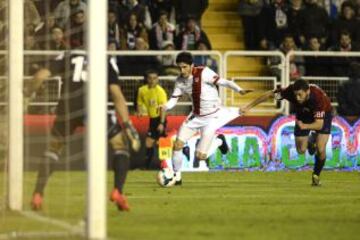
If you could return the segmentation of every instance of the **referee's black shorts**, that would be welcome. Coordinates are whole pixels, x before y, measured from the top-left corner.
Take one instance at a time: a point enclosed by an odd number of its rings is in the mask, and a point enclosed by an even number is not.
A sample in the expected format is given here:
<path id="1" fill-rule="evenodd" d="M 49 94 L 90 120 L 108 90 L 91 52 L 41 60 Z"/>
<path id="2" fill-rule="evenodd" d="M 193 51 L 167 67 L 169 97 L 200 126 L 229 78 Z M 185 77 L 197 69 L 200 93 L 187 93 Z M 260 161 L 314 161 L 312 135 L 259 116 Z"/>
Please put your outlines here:
<path id="1" fill-rule="evenodd" d="M 149 127 L 147 134 L 147 136 L 153 139 L 157 140 L 161 137 L 167 136 L 166 135 L 165 131 L 167 122 L 165 120 L 164 127 L 164 131 L 160 134 L 158 130 L 157 129 L 161 121 L 161 118 L 159 117 L 155 117 L 157 118 L 150 118 Z"/>

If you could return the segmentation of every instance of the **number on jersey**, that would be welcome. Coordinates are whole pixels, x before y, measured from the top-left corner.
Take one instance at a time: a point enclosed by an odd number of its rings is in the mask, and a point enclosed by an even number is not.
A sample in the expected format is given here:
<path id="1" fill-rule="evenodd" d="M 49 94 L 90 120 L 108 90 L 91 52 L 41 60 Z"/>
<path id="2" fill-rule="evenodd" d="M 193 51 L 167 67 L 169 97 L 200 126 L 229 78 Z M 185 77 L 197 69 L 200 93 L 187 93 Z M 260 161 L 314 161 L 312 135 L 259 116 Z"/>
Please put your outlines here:
<path id="1" fill-rule="evenodd" d="M 71 63 L 75 65 L 74 68 L 73 75 L 73 79 L 72 77 L 73 82 L 77 82 L 86 81 L 87 79 L 87 73 L 84 69 L 85 61 L 85 57 L 83 56 L 78 56 L 71 59 Z"/>

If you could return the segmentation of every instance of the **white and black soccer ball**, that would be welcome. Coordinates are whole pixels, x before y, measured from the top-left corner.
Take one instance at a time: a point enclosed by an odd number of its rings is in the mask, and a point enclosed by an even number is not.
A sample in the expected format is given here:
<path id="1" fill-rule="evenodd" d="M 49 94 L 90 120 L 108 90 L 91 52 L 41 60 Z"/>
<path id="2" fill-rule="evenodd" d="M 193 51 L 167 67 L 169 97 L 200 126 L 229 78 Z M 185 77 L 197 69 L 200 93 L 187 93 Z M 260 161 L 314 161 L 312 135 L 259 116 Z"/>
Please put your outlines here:
<path id="1" fill-rule="evenodd" d="M 160 170 L 157 175 L 157 181 L 160 186 L 165 187 L 170 187 L 175 185 L 176 180 L 174 175 L 174 171 L 172 169 L 168 168 L 164 168 Z"/>

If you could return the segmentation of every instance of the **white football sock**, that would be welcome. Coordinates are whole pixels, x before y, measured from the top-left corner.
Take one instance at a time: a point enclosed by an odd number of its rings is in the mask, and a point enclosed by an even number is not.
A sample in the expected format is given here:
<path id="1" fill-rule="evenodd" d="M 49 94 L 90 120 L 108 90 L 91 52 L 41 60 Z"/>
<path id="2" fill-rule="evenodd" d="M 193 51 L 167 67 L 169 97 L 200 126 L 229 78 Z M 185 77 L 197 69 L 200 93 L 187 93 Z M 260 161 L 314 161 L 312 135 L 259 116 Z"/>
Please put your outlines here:
<path id="1" fill-rule="evenodd" d="M 177 172 L 181 170 L 182 164 L 182 160 L 183 156 L 182 155 L 182 151 L 175 151 L 174 149 L 173 153 L 172 162 L 174 171 Z"/>
<path id="2" fill-rule="evenodd" d="M 212 156 L 210 155 L 214 154 L 218 147 L 222 145 L 223 143 L 223 142 L 220 138 L 216 137 L 211 143 L 211 145 L 208 151 L 207 157 Z"/>
<path id="3" fill-rule="evenodd" d="M 179 171 L 177 172 L 175 172 L 175 181 L 181 181 L 181 172 Z"/>

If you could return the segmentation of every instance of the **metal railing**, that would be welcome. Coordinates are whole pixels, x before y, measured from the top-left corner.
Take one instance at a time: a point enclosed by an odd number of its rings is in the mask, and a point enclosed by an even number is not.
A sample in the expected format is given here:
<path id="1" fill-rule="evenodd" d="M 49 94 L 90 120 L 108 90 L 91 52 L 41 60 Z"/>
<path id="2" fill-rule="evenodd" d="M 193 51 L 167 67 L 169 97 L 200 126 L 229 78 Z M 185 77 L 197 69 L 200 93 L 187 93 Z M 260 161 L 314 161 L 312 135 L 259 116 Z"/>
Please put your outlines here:
<path id="1" fill-rule="evenodd" d="M 255 81 L 262 81 L 267 82 L 270 80 L 274 84 L 272 88 L 267 90 L 275 89 L 277 85 L 285 86 L 285 56 L 282 52 L 278 51 L 228 51 L 224 53 L 224 62 L 223 66 L 224 68 L 223 72 L 225 72 L 224 77 L 228 79 L 228 63 L 230 57 L 276 57 L 280 59 L 278 66 L 281 71 L 280 79 L 277 79 L 273 76 L 237 76 L 233 79 L 246 79 L 250 81 L 248 82 Z M 269 113 L 283 113 L 285 109 L 285 105 L 282 101 L 277 107 L 276 101 L 272 101 L 273 108 L 269 108 L 255 109 L 251 110 L 254 112 Z M 231 98 L 230 103 L 235 103 L 233 98 L 235 94 L 231 93 Z M 227 98 L 227 94 L 225 91 L 225 99 Z M 268 104 L 262 104 L 265 105 L 270 105 Z"/>
<path id="2" fill-rule="evenodd" d="M 267 88 L 275 88 L 277 85 L 286 86 L 290 83 L 290 60 L 292 56 L 303 56 L 332 57 L 345 57 L 352 58 L 356 57 L 360 58 L 360 52 L 356 52 L 306 51 L 291 51 L 285 56 L 281 51 L 228 51 L 223 54 L 218 51 L 190 51 L 194 55 L 209 55 L 215 57 L 217 61 L 219 70 L 219 75 L 225 78 L 238 82 L 246 82 L 250 84 L 259 81 L 263 82 Z M 229 77 L 229 58 L 235 57 L 276 57 L 281 60 L 277 66 L 281 72 L 280 79 L 270 76 L 248 76 L 241 74 L 238 76 Z M 305 79 L 317 84 L 321 87 L 325 86 L 325 90 L 331 98 L 333 107 L 337 105 L 335 94 L 338 88 L 341 83 L 348 80 L 347 76 L 336 77 L 332 76 L 301 76 Z M 181 51 L 108 51 L 108 56 L 167 56 L 171 55 L 174 56 Z M 289 114 L 289 106 L 286 101 L 282 101 L 280 105 L 276 105 L 276 101 L 261 104 L 268 108 L 256 109 L 253 112 L 273 113 L 271 112 Z M 64 53 L 64 51 L 31 51 L 25 50 L 23 56 L 56 56 Z M 220 94 L 223 103 L 236 104 L 236 95 L 231 90 L 230 94 L 226 89 L 222 88 Z M 172 82 L 177 77 L 171 76 L 160 76 L 160 81 L 169 87 L 166 88 L 169 95 L 172 90 Z M 47 102 L 44 98 L 40 101 L 36 100 L 31 102 L 31 106 L 45 106 L 43 105 L 53 106 L 57 104 L 54 100 Z M 132 79 L 138 82 L 144 78 L 141 76 L 120 76 L 120 80 Z M 181 101 L 178 105 L 191 106 L 191 101 Z M 246 73 L 246 64 L 238 70 Z M 85 54 L 85 51 L 76 50 L 72 53 Z M 8 55 L 7 51 L 1 50 L 0 55 Z M 133 106 L 133 102 L 129 100 L 128 105 Z M 59 98 L 60 89 L 56 93 Z M 325 85 L 331 86 L 330 91 Z M 7 79 L 3 75 L 0 79 Z M 54 79 L 59 82 L 59 77 Z M 29 75 L 23 78 L 28 79 Z M 129 91 L 134 91 L 134 89 L 129 89 Z M 0 105 L 4 104 L 3 100 Z M 58 84 L 59 88 L 62 86 Z M 51 99 L 55 99 L 53 96 Z"/>

